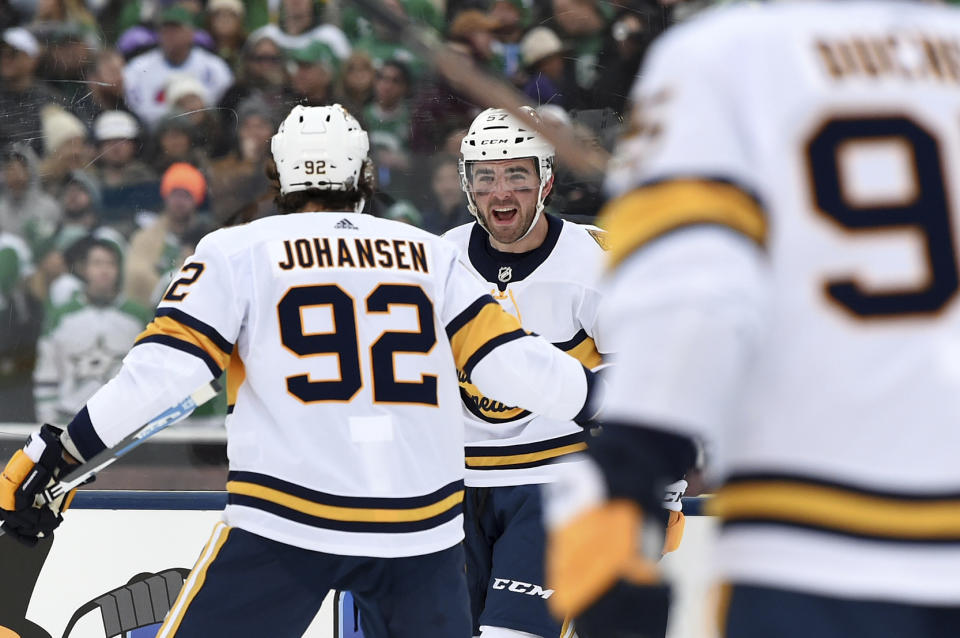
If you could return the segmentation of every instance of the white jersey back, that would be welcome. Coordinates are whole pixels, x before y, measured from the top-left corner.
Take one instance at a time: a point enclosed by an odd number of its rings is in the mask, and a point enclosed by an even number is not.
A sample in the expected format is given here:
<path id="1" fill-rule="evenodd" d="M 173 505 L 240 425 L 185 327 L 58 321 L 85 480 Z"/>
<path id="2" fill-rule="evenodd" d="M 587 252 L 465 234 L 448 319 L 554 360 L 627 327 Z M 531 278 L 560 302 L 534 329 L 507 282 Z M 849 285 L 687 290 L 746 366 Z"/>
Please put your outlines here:
<path id="1" fill-rule="evenodd" d="M 617 351 L 636 353 L 613 379 L 611 417 L 666 424 L 712 440 L 711 454 L 726 484 L 717 503 L 727 522 L 720 554 L 727 578 L 848 595 L 958 603 L 960 595 L 960 468 L 955 452 L 960 447 L 960 311 L 957 249 L 960 234 L 960 14 L 952 8 L 895 2 L 801 3 L 716 10 L 670 32 L 655 46 L 635 93 L 634 133 L 622 144 L 610 186 L 624 196 L 609 207 L 608 222 L 614 244 Z M 660 319 L 660 310 L 693 302 L 706 304 L 715 324 L 738 325 L 729 334 L 701 325 L 693 315 Z M 683 368 L 684 356 L 699 366 Z"/>
<path id="2" fill-rule="evenodd" d="M 569 419 L 584 408 L 588 381 L 581 365 L 523 330 L 487 293 L 483 284 L 464 267 L 453 244 L 411 226 L 355 213 L 302 213 L 267 218 L 205 236 L 166 292 L 154 318 L 126 358 L 120 374 L 97 393 L 69 427 L 83 457 L 117 440 L 143 421 L 228 367 L 228 453 L 229 463 L 227 523 L 285 543 L 329 553 L 386 557 L 425 554 L 452 546 L 462 538 L 463 434 L 456 369 L 467 369 L 487 391 Z M 535 378 L 553 379 L 566 389 L 547 388 Z M 507 361 L 524 360 L 526 367 L 503 370 Z"/>
<path id="3" fill-rule="evenodd" d="M 443 235 L 460 248 L 470 269 L 486 282 L 490 293 L 506 311 L 517 317 L 525 329 L 540 335 L 591 369 L 602 363 L 601 353 L 606 352 L 600 307 L 599 282 L 604 259 L 605 231 L 576 224 L 546 214 L 548 233 L 542 245 L 524 254 L 503 253 L 492 248 L 486 232 L 476 223 L 459 226 Z M 516 485 L 549 482 L 557 471 L 564 469 L 555 461 L 586 448 L 587 433 L 576 423 L 532 414 L 521 408 L 504 404 L 486 397 L 461 372 L 460 389 L 464 404 L 466 444 L 466 484 L 470 486 Z"/>

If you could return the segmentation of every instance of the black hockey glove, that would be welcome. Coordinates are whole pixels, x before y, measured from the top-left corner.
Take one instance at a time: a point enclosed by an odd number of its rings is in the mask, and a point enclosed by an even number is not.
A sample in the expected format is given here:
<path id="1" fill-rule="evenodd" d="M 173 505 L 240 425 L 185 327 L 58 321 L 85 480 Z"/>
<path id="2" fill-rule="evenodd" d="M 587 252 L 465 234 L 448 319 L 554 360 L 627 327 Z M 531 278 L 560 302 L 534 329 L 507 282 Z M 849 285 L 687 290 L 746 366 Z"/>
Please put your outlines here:
<path id="1" fill-rule="evenodd" d="M 47 486 L 68 471 L 73 461 L 66 456 L 60 439 L 62 429 L 45 423 L 37 433 L 31 435 L 23 449 L 17 451 L 7 464 L 0 476 L 0 519 L 4 533 L 9 534 L 25 545 L 32 547 L 42 538 L 50 534 L 62 521 L 61 512 L 66 509 L 73 497 L 73 491 L 49 504 L 38 505 L 37 497 Z"/>

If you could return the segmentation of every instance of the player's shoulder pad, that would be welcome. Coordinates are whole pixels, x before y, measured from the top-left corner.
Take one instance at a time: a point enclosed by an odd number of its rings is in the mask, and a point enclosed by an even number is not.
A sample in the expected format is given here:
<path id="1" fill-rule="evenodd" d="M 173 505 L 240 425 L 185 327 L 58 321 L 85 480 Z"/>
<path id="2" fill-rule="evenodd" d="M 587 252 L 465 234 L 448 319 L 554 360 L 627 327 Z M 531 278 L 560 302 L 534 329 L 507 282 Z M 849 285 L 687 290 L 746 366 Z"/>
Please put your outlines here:
<path id="1" fill-rule="evenodd" d="M 454 243 L 464 249 L 468 246 L 471 234 L 476 222 L 470 222 L 457 226 L 445 232 L 442 236 L 445 239 Z"/>

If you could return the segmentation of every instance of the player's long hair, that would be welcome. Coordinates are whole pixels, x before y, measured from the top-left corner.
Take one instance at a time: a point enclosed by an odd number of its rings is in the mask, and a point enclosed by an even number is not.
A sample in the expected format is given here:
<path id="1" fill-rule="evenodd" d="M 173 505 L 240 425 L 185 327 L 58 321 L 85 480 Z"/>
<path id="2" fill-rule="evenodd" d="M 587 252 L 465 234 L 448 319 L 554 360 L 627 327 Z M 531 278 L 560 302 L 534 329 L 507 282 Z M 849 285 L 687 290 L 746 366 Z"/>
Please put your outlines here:
<path id="1" fill-rule="evenodd" d="M 279 173 L 275 162 L 272 157 L 268 157 L 265 162 L 265 173 L 275 193 L 274 201 L 280 214 L 286 214 L 301 211 L 310 201 L 320 203 L 326 211 L 354 211 L 362 200 L 369 202 L 373 195 L 375 184 L 375 172 L 371 160 L 366 160 L 360 175 L 360 180 L 356 189 L 344 191 L 313 188 L 286 194 L 281 194 L 280 187 Z"/>

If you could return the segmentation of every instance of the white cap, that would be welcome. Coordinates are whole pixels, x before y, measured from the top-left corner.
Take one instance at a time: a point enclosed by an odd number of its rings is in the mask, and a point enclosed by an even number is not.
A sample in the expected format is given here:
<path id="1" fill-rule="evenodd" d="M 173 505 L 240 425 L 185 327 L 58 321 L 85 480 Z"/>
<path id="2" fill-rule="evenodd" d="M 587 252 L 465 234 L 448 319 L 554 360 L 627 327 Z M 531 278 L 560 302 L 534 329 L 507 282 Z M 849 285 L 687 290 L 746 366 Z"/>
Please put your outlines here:
<path id="1" fill-rule="evenodd" d="M 243 17 L 245 13 L 245 8 L 241 0 L 209 0 L 206 7 L 208 14 L 218 10 L 225 9 L 230 10 Z"/>
<path id="2" fill-rule="evenodd" d="M 563 52 L 563 46 L 560 39 L 553 30 L 544 26 L 539 26 L 530 30 L 523 38 L 520 45 L 523 64 L 528 67 L 533 65 L 545 58 Z"/>
<path id="3" fill-rule="evenodd" d="M 166 85 L 165 100 L 168 107 L 172 106 L 181 98 L 188 95 L 196 95 L 202 98 L 206 105 L 208 102 L 206 89 L 202 83 L 192 75 L 184 73 L 177 73 L 170 76 Z"/>
<path id="4" fill-rule="evenodd" d="M 3 40 L 7 45 L 25 53 L 31 57 L 35 58 L 39 55 L 40 47 L 36 38 L 26 29 L 22 27 L 15 27 L 4 30 L 3 34 Z"/>
<path id="5" fill-rule="evenodd" d="M 137 121 L 131 114 L 124 111 L 115 110 L 102 112 L 96 119 L 93 127 L 94 135 L 97 141 L 113 140 L 118 139 L 136 139 L 139 134 L 139 127 Z"/>
<path id="6" fill-rule="evenodd" d="M 41 124 L 44 137 L 45 151 L 47 155 L 56 152 L 69 140 L 78 137 L 87 138 L 87 129 L 76 116 L 57 105 L 50 104 L 41 109 Z"/>

